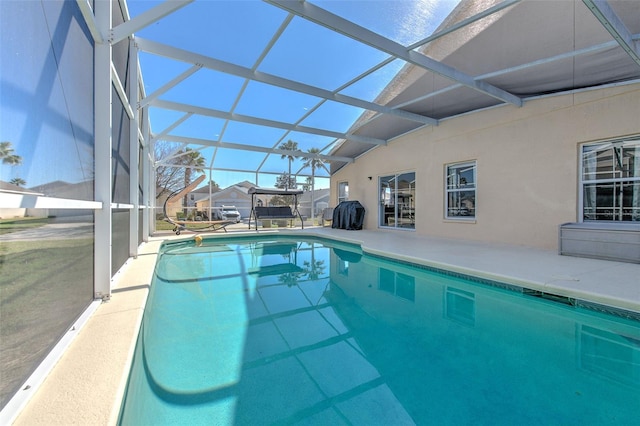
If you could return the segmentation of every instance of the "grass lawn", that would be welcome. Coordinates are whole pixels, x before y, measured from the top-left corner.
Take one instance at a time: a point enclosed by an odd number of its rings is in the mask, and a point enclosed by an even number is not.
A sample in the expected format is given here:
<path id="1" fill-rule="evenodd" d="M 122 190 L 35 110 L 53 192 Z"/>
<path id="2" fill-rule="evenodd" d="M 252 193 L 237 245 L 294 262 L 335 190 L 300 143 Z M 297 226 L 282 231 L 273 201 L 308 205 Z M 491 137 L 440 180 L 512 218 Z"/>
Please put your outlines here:
<path id="1" fill-rule="evenodd" d="M 0 400 L 6 401 L 43 358 L 83 310 L 93 299 L 93 238 L 84 239 L 17 241 L 3 241 L 0 245 L 0 310 L 1 314 L 0 329 L 0 377 Z M 29 226 L 38 223 L 29 221 Z"/>
<path id="2" fill-rule="evenodd" d="M 0 219 L 0 235 L 18 231 L 26 229 L 34 228 L 42 226 L 50 222 L 50 219 L 42 217 L 28 217 L 26 218 L 4 219 Z"/>
<path id="3" fill-rule="evenodd" d="M 156 220 L 156 230 L 160 231 L 163 230 L 173 230 L 174 227 L 175 226 L 170 223 L 164 220 Z"/>

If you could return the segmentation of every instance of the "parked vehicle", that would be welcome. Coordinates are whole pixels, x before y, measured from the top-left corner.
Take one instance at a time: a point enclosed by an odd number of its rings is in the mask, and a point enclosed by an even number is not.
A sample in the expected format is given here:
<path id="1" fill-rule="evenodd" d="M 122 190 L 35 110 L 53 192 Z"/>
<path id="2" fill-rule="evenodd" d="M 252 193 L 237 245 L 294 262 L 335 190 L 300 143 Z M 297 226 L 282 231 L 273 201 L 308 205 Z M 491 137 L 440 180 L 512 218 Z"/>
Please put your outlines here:
<path id="1" fill-rule="evenodd" d="M 235 206 L 225 206 L 223 205 L 221 209 L 221 215 L 223 220 L 230 220 L 234 221 L 238 223 L 242 220 L 241 215 Z"/>

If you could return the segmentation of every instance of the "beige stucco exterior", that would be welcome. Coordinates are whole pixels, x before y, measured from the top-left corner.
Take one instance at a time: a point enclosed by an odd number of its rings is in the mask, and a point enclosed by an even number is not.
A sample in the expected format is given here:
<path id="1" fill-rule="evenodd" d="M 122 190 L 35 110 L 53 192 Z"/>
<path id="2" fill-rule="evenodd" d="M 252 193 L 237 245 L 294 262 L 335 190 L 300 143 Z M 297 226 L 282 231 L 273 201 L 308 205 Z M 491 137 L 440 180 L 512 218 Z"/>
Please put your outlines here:
<path id="1" fill-rule="evenodd" d="M 579 220 L 578 191 L 579 148 L 582 143 L 640 134 L 640 85 L 634 84 L 529 100 L 523 107 L 505 106 L 485 110 L 443 121 L 437 127 L 429 126 L 410 133 L 368 152 L 334 174 L 331 179 L 332 205 L 336 205 L 338 182 L 349 182 L 350 200 L 359 200 L 366 207 L 365 229 L 378 229 L 378 177 L 403 172 L 416 171 L 416 231 L 392 230 L 387 232 L 414 232 L 423 235 L 506 243 L 552 249 L 558 248 L 558 225 Z M 470 222 L 444 220 L 444 186 L 445 164 L 477 160 L 477 220 Z"/>

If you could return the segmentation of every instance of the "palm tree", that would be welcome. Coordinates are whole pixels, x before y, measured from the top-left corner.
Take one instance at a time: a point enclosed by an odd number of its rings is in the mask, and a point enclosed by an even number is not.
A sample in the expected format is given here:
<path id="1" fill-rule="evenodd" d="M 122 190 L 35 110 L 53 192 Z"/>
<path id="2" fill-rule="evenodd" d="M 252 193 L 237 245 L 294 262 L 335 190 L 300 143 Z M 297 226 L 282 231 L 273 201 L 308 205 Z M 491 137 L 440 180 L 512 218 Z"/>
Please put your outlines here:
<path id="1" fill-rule="evenodd" d="M 303 191 L 307 192 L 311 190 L 312 186 L 312 180 L 311 176 L 307 176 L 305 180 L 305 183 L 300 184 L 301 187 Z"/>
<path id="2" fill-rule="evenodd" d="M 205 159 L 199 151 L 195 151 L 190 148 L 186 148 L 184 155 L 180 156 L 180 160 L 182 164 L 186 166 L 184 173 L 184 184 L 186 188 L 191 182 L 192 171 L 203 173 L 203 169 L 205 165 Z M 185 194 L 183 201 L 184 211 L 185 215 L 187 214 L 188 198 L 188 194 Z"/>
<path id="3" fill-rule="evenodd" d="M 18 165 L 22 163 L 22 157 L 18 155 L 13 154 L 14 150 L 11 145 L 11 142 L 5 141 L 0 142 L 0 157 L 2 160 L 2 164 L 13 165 Z"/>
<path id="4" fill-rule="evenodd" d="M 307 278 L 313 281 L 320 279 L 324 273 L 326 268 L 325 264 L 325 260 L 320 260 L 316 261 L 316 260 L 312 258 L 312 261 L 303 261 L 303 273 L 306 274 Z M 313 256 L 313 251 L 311 255 Z"/>
<path id="5" fill-rule="evenodd" d="M 289 151 L 298 151 L 298 143 L 289 139 L 286 143 L 282 143 L 279 147 L 279 149 Z M 286 190 L 290 189 L 289 188 L 288 180 L 289 182 L 291 175 L 291 164 L 293 160 L 297 158 L 297 156 L 290 154 L 282 154 L 281 159 L 287 158 L 289 163 L 288 168 L 288 175 L 289 179 L 287 179 L 287 187 L 284 189 Z"/>
<path id="6" fill-rule="evenodd" d="M 26 185 L 26 181 L 21 178 L 17 177 L 15 178 L 14 178 L 9 182 L 12 184 L 21 187 L 25 185 Z"/>
<path id="7" fill-rule="evenodd" d="M 301 272 L 288 272 L 282 274 L 278 276 L 278 282 L 285 284 L 289 287 L 296 286 L 301 277 Z"/>
<path id="8" fill-rule="evenodd" d="M 311 148 L 306 152 L 313 155 L 307 158 L 304 164 L 304 167 L 311 167 L 312 172 L 311 181 L 311 219 L 315 218 L 314 188 L 315 178 L 315 171 L 317 168 L 324 167 L 324 160 L 316 156 L 321 150 L 317 148 Z"/>

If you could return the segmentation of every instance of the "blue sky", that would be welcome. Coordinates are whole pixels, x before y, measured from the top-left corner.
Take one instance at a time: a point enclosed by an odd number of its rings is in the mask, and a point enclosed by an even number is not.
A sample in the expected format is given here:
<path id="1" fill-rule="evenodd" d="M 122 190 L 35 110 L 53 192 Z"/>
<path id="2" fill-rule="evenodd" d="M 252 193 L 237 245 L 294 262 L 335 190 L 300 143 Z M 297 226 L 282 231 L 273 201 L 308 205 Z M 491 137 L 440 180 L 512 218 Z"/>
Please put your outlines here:
<path id="1" fill-rule="evenodd" d="M 137 33 L 141 37 L 249 68 L 256 66 L 258 71 L 333 91 L 386 59 L 386 54 L 298 17 L 294 17 L 263 60 L 257 62 L 265 48 L 287 16 L 286 11 L 259 1 L 218 1 L 198 0 Z M 245 79 L 202 68 L 179 85 L 162 95 L 160 99 L 195 105 L 238 114 L 340 132 L 345 132 L 364 111 L 360 108 L 328 101 L 319 106 L 319 98 L 252 81 L 245 86 Z M 457 3 L 453 0 L 399 1 L 312 1 L 318 6 L 405 45 L 413 43 L 431 34 Z M 235 122 L 203 116 L 193 116 L 173 130 L 170 134 L 271 148 L 290 139 L 297 142 L 302 151 L 315 148 L 328 150 L 335 138 Z M 206 148 L 200 152 L 214 168 L 246 168 L 282 174 L 289 165 L 281 156 L 241 151 Z M 151 93 L 192 65 L 150 54 L 141 53 L 141 63 L 147 94 Z M 370 101 L 374 99 L 405 63 L 394 61 L 371 75 L 343 89 L 339 93 Z M 153 132 L 159 133 L 185 113 L 151 108 Z M 255 180 L 255 173 L 232 173 L 214 172 L 213 179 L 223 187 L 244 179 Z M 129 1 L 130 16 L 135 16 L 160 3 L 156 1 Z M 273 186 L 276 175 L 260 175 L 259 186 Z M 303 167 L 303 160 L 295 160 L 291 168 L 294 173 Z M 329 187 L 327 178 L 316 180 L 316 187 Z M 303 169 L 302 174 L 310 174 L 310 169 Z M 324 170 L 316 175 L 329 176 Z M 238 95 L 244 87 L 244 92 L 238 102 Z"/>
<path id="2" fill-rule="evenodd" d="M 286 11 L 260 1 L 232 1 L 198 0 L 138 32 L 136 36 L 258 71 L 371 102 L 403 66 L 403 61 L 394 61 L 353 84 L 347 83 L 387 58 L 386 54 L 298 17 L 294 17 L 263 59 L 261 55 L 287 17 Z M 362 109 L 261 83 L 203 68 L 178 85 L 160 96 L 161 100 L 193 105 L 230 113 L 337 132 L 345 132 L 362 113 Z M 28 188 L 58 179 L 73 183 L 91 179 L 91 146 L 83 141 L 91 137 L 91 116 L 79 119 L 82 129 L 81 142 L 73 141 L 68 134 L 59 134 L 45 123 L 33 129 L 33 108 L 3 101 L 0 137 L 13 142 L 16 153 L 23 157 L 23 164 L 16 167 L 1 166 L 0 179 L 8 181 L 15 177 L 26 179 Z M 457 0 L 387 1 L 312 1 L 318 6 L 405 45 L 413 43 L 431 34 L 457 4 Z M 193 115 L 168 134 L 270 148 L 288 140 L 296 141 L 303 152 L 316 147 L 327 153 L 336 138 L 197 115 Z M 261 153 L 190 145 L 205 157 L 207 165 L 219 169 L 246 169 L 274 173 L 259 175 L 259 186 L 272 187 L 277 175 L 286 171 L 289 164 L 279 156 Z M 56 64 L 23 63 L 14 59 L 27 57 L 32 49 L 47 49 L 46 43 L 41 45 L 12 44 L 3 51 L 2 85 L 19 95 L 33 92 L 33 82 L 42 81 L 46 68 Z M 146 93 L 151 94 L 193 65 L 141 51 L 140 58 Z M 151 107 L 152 131 L 159 133 L 186 114 L 182 112 Z M 85 90 L 75 82 L 51 82 L 50 108 L 65 113 L 65 97 L 56 93 L 58 87 L 68 90 Z M 254 181 L 257 174 L 216 171 L 211 177 L 223 187 L 244 180 Z M 29 28 L 42 32 L 29 40 L 47 40 L 46 31 L 60 24 L 45 20 L 36 14 Z M 129 0 L 129 12 L 132 18 L 162 2 L 156 0 Z M 20 20 L 7 17 L 3 22 L 3 38 L 20 32 Z M 302 168 L 304 160 L 295 160 L 291 171 L 307 175 L 311 170 Z M 319 170 L 316 187 L 328 187 L 327 172 Z M 67 157 L 70 150 L 78 151 L 75 160 Z M 64 144 L 81 148 L 60 149 Z M 52 160 L 61 166 L 54 169 L 50 165 Z M 72 50 L 65 50 L 64 55 L 73 55 Z"/>

